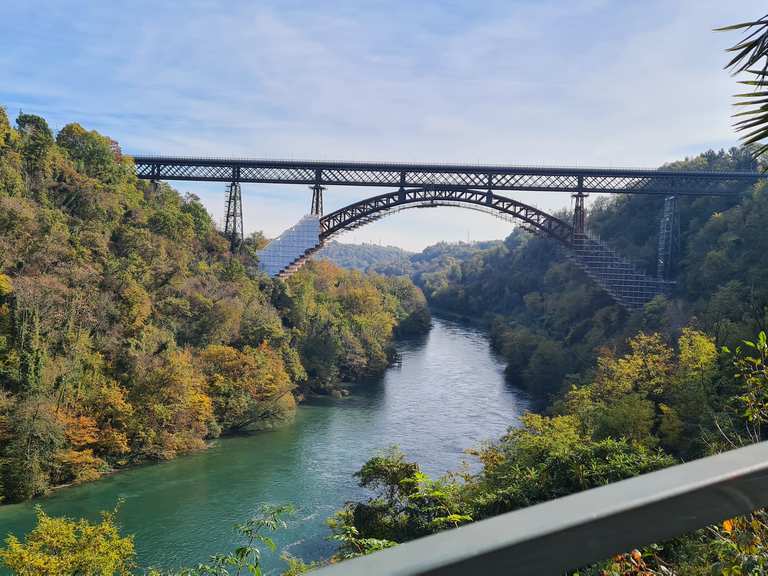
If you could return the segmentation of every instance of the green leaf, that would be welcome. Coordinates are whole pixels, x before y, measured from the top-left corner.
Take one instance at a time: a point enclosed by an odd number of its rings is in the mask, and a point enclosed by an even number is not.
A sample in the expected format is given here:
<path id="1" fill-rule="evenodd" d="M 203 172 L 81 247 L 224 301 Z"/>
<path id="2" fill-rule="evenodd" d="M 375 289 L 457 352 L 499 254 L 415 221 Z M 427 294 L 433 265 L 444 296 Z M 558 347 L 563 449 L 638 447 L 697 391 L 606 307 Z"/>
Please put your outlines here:
<path id="1" fill-rule="evenodd" d="M 757 20 L 759 21 L 748 22 L 736 24 L 718 28 L 713 29 L 713 31 L 728 31 L 746 28 L 748 28 L 766 23 L 762 20 Z"/>
<path id="2" fill-rule="evenodd" d="M 251 552 L 251 548 L 247 546 L 241 546 L 237 548 L 236 547 L 235 553 L 236 557 L 241 559 L 245 557 Z"/>
<path id="3" fill-rule="evenodd" d="M 760 98 L 768 96 L 768 92 L 752 92 L 748 93 L 740 93 L 734 94 L 734 97 L 749 98 L 755 98 L 760 97 Z"/>

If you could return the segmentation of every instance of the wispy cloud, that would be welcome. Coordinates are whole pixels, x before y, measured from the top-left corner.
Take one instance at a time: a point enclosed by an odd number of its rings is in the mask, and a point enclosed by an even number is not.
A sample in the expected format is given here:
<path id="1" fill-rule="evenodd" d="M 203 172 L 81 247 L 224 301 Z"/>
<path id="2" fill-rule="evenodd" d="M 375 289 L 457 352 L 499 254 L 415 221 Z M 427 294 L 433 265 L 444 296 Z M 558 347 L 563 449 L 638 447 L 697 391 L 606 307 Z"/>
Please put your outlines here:
<path id="1" fill-rule="evenodd" d="M 326 3 L 295 2 L 132 1 L 117 8 L 110 3 L 34 1 L 5 6 L 0 24 L 0 99 L 13 115 L 19 108 L 46 115 L 56 127 L 75 120 L 113 136 L 130 152 L 422 161 L 653 166 L 708 147 L 735 144 L 728 116 L 733 82 L 723 70 L 723 49 L 734 39 L 711 28 L 762 14 L 764 3 L 753 0 L 732 3 L 710 0 L 611 2 L 607 0 L 484 2 L 337 2 L 331 10 Z M 358 231 L 355 239 L 399 243 L 412 249 L 439 239 L 503 237 L 510 225 L 469 212 L 446 209 L 402 214 Z M 264 187 L 247 187 L 245 225 L 274 235 L 304 212 L 309 193 L 291 189 L 260 197 Z M 199 193 L 214 214 L 221 215 L 223 202 L 219 186 L 182 185 Z M 328 192 L 326 207 L 335 207 L 359 197 L 362 191 L 333 189 Z M 521 195 L 523 199 L 551 209 L 568 203 L 568 197 Z"/>

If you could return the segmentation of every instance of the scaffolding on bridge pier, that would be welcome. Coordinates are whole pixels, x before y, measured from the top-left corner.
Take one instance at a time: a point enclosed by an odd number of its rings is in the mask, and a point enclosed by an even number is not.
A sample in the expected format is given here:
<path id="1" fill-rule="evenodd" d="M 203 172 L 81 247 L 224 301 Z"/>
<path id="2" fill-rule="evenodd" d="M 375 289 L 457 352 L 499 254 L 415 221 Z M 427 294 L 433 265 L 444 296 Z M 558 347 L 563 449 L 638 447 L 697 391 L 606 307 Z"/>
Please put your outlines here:
<path id="1" fill-rule="evenodd" d="M 567 252 L 569 258 L 591 278 L 619 304 L 630 310 L 638 310 L 659 295 L 668 295 L 674 284 L 661 278 L 650 276 L 641 270 L 629 260 L 621 256 L 599 239 L 586 233 L 575 234 L 571 247 Z"/>

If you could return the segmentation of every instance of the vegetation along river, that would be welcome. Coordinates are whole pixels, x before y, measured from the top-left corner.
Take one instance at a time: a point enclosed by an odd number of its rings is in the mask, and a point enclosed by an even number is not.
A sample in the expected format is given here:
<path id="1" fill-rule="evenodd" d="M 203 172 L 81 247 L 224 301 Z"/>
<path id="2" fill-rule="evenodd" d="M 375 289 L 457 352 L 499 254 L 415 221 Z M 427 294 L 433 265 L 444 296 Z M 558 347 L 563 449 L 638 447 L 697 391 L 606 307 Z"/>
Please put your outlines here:
<path id="1" fill-rule="evenodd" d="M 294 423 L 280 429 L 250 436 L 218 440 L 210 449 L 166 463 L 135 468 L 90 484 L 63 489 L 46 498 L 28 503 L 0 507 L 0 533 L 25 534 L 34 524 L 34 504 L 41 504 L 50 515 L 98 518 L 98 510 L 112 509 L 119 498 L 125 499 L 118 518 L 124 532 L 134 534 L 140 564 L 169 568 L 201 562 L 214 553 L 228 550 L 235 536 L 231 526 L 248 518 L 262 503 L 291 503 L 298 509 L 287 530 L 277 535 L 278 547 L 307 560 L 330 555 L 336 544 L 326 541 L 329 531 L 324 521 L 348 500 L 364 496 L 352 474 L 378 450 L 396 443 L 431 476 L 457 469 L 467 457 L 462 452 L 486 439 L 498 438 L 525 408 L 528 402 L 521 392 L 506 385 L 502 362 L 494 356 L 483 330 L 437 317 L 428 336 L 397 343 L 401 361 L 377 380 L 349 385 L 353 395 L 341 400 L 315 399 L 300 406 Z M 265 565 L 275 574 L 282 564 L 274 554 Z"/>

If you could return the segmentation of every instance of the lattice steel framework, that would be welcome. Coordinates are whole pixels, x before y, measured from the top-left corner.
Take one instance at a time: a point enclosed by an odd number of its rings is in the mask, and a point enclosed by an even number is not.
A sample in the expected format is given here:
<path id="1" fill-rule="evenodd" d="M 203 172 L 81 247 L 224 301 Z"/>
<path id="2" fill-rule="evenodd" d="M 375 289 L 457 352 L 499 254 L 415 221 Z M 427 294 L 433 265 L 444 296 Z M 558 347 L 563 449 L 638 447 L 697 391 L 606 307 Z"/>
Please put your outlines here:
<path id="1" fill-rule="evenodd" d="M 232 253 L 238 251 L 241 246 L 244 239 L 244 227 L 242 209 L 242 197 L 240 184 L 237 182 L 232 182 L 227 188 L 227 194 L 225 224 L 224 233 L 225 237 L 229 239 Z"/>
<path id="2" fill-rule="evenodd" d="M 317 170 L 315 174 L 315 183 L 310 188 L 312 192 L 311 214 L 318 216 L 323 216 L 323 193 L 325 188 L 322 184 L 322 171 Z"/>
<path id="3" fill-rule="evenodd" d="M 412 189 L 404 188 L 357 202 L 320 218 L 320 244 L 336 234 L 351 230 L 403 209 L 439 206 L 461 206 L 495 213 L 522 223 L 529 231 L 557 240 L 567 248 L 572 260 L 619 304 L 628 309 L 638 309 L 655 297 L 668 291 L 671 284 L 647 275 L 596 238 L 589 237 L 584 230 L 582 197 L 581 214 L 576 211 L 573 225 L 536 208 L 486 190 L 459 189 L 431 186 Z"/>
<path id="4" fill-rule="evenodd" d="M 657 256 L 657 277 L 661 279 L 669 278 L 671 272 L 673 256 L 678 247 L 679 235 L 679 221 L 677 207 L 677 198 L 674 196 L 668 196 L 665 201 L 662 217 L 660 223 Z"/>
<path id="5" fill-rule="evenodd" d="M 647 275 L 630 261 L 617 253 L 603 242 L 586 234 L 575 234 L 573 242 L 569 247 L 568 254 L 577 265 L 618 303 L 628 309 L 639 309 L 656 296 L 668 294 L 672 285 L 662 279 Z"/>
<path id="6" fill-rule="evenodd" d="M 341 232 L 351 230 L 375 220 L 388 213 L 408 205 L 418 205 L 424 207 L 446 205 L 447 203 L 480 206 L 512 217 L 540 233 L 566 244 L 572 243 L 573 227 L 566 222 L 536 208 L 489 191 L 435 186 L 415 188 L 406 188 L 362 200 L 335 211 L 321 218 L 321 239 L 325 240 L 332 236 Z"/>
<path id="7" fill-rule="evenodd" d="M 214 181 L 231 182 L 225 231 L 232 241 L 239 236 L 242 242 L 242 205 L 239 182 L 309 185 L 312 192 L 311 214 L 322 217 L 320 243 L 285 269 L 285 273 L 298 266 L 329 237 L 340 232 L 353 229 L 400 209 L 446 205 L 459 205 L 488 211 L 517 220 L 532 232 L 554 238 L 569 248 L 575 261 L 619 303 L 628 308 L 637 308 L 658 294 L 665 292 L 669 285 L 660 278 L 649 277 L 602 243 L 586 234 L 584 200 L 589 193 L 635 194 L 660 195 L 666 197 L 728 195 L 740 192 L 768 174 L 735 171 L 725 172 L 508 166 L 435 165 L 421 164 L 161 157 L 134 157 L 137 177 L 151 180 Z M 495 193 L 500 191 L 568 192 L 575 200 L 573 225 L 533 207 Z M 348 186 L 399 187 L 398 191 L 367 198 L 323 217 L 323 190 L 329 185 Z M 662 249 L 660 236 L 660 252 L 666 260 L 659 270 L 668 266 L 669 258 Z"/>
<path id="8" fill-rule="evenodd" d="M 398 186 L 405 187 L 442 186 L 503 191 L 525 190 L 529 191 L 583 193 L 619 193 L 673 195 L 720 195 L 738 192 L 766 175 L 749 172 L 718 172 L 593 168 L 528 167 L 524 166 L 488 166 L 354 162 L 341 162 L 136 156 L 134 160 L 137 177 L 142 179 L 297 184 L 312 186 Z"/>

